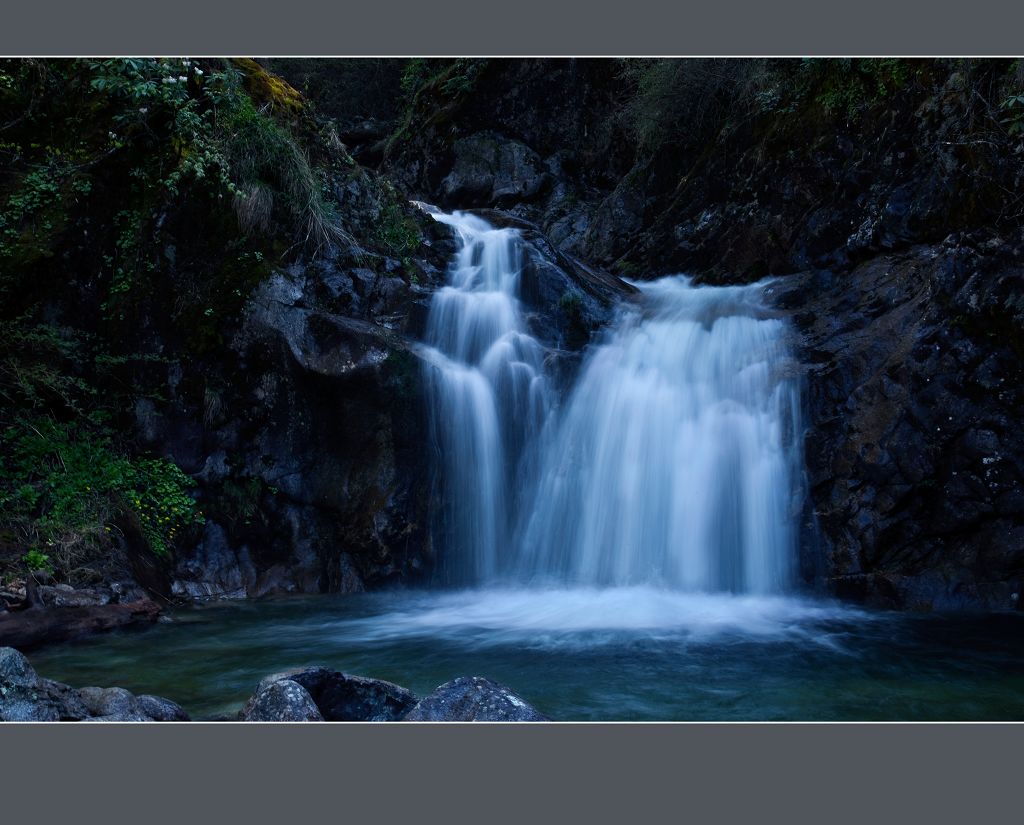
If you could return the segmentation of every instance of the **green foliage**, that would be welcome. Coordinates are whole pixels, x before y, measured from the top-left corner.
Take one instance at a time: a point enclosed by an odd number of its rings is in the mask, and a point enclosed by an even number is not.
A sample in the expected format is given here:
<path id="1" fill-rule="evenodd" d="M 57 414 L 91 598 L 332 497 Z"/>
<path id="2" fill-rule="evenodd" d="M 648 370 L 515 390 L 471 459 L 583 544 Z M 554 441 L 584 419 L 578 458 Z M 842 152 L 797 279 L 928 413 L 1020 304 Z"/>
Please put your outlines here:
<path id="1" fill-rule="evenodd" d="M 326 117 L 348 122 L 369 118 L 380 121 L 389 120 L 395 116 L 403 97 L 401 83 L 403 72 L 412 61 L 392 58 L 322 59 L 298 58 L 273 58 L 260 61 L 268 70 L 285 78 L 309 100 L 313 102 L 318 112 Z"/>
<path id="2" fill-rule="evenodd" d="M 266 488 L 261 479 L 254 477 L 229 478 L 223 484 L 216 498 L 215 512 L 210 513 L 218 522 L 237 525 L 241 524 L 249 525 L 258 512 L 260 502 Z"/>
<path id="3" fill-rule="evenodd" d="M 272 228 L 272 218 L 277 204 L 290 216 L 303 241 L 317 247 L 332 241 L 349 240 L 340 226 L 327 181 L 322 172 L 313 169 L 308 157 L 288 131 L 271 117 L 267 109 L 258 109 L 249 96 L 237 95 L 224 114 L 222 124 L 226 135 L 225 152 L 236 183 L 234 206 L 243 232 L 269 232 Z"/>
<path id="4" fill-rule="evenodd" d="M 804 68 L 811 80 L 819 88 L 815 100 L 827 113 L 838 115 L 849 121 L 855 121 L 865 108 L 888 98 L 904 87 L 910 80 L 913 74 L 911 64 L 904 59 L 885 58 L 881 59 L 808 59 L 804 61 Z"/>
<path id="5" fill-rule="evenodd" d="M 999 108 L 1002 114 L 1001 121 L 1010 136 L 1024 136 L 1024 93 L 1010 95 L 1002 101 Z"/>
<path id="6" fill-rule="evenodd" d="M 42 571 L 52 575 L 54 569 L 50 561 L 50 557 L 37 549 L 33 548 L 22 557 L 22 560 L 26 565 L 30 571 Z"/>
<path id="7" fill-rule="evenodd" d="M 152 550 L 158 555 L 163 556 L 169 553 L 179 531 L 192 525 L 202 525 L 205 520 L 195 501 L 189 494 L 192 482 L 177 465 L 164 459 L 143 459 L 129 465 L 130 487 L 120 492 L 127 497 L 141 525 L 143 534 Z"/>
<path id="8" fill-rule="evenodd" d="M 410 60 L 403 70 L 399 86 L 410 104 L 416 96 L 425 90 L 435 91 L 444 97 L 452 98 L 465 95 L 471 92 L 480 76 L 486 66 L 486 61 L 476 59 L 464 58 L 452 60 L 415 58 Z"/>
<path id="9" fill-rule="evenodd" d="M 238 80 L 227 71 L 216 73 L 204 81 L 202 69 L 192 60 L 142 59 L 113 59 L 90 63 L 91 88 L 120 105 L 111 119 L 118 131 L 109 131 L 110 146 L 121 149 L 131 134 L 160 123 L 168 136 L 167 145 L 177 157 L 160 169 L 165 173 L 156 178 L 157 183 L 175 194 L 183 181 L 210 179 L 229 192 L 235 191 L 216 126 L 217 104 L 227 98 Z M 146 180 L 149 175 L 137 174 Z"/>
<path id="10" fill-rule="evenodd" d="M 620 78 L 634 90 L 623 108 L 622 116 L 625 126 L 641 149 L 652 151 L 668 144 L 695 145 L 704 141 L 720 129 L 724 119 L 747 92 L 754 72 L 760 71 L 755 61 L 728 59 L 633 59 L 623 61 Z"/>
<path id="11" fill-rule="evenodd" d="M 23 408 L 38 412 L 55 407 L 79 416 L 86 416 L 86 408 L 96 395 L 95 389 L 68 368 L 82 361 L 81 340 L 67 335 L 52 325 L 29 323 L 24 317 L 10 321 L 0 321 L 0 400 L 7 409 Z"/>
<path id="12" fill-rule="evenodd" d="M 1 528 L 32 547 L 44 547 L 56 554 L 58 572 L 69 576 L 77 566 L 111 550 L 113 531 L 121 531 L 126 524 L 136 524 L 150 549 L 159 556 L 168 556 L 180 531 L 203 522 L 203 516 L 189 492 L 192 483 L 176 465 L 164 459 L 130 459 L 117 451 L 108 437 L 89 432 L 76 425 L 45 418 L 19 418 L 5 428 L 0 439 L 3 475 L 0 485 Z"/>
<path id="13" fill-rule="evenodd" d="M 812 106 L 822 111 L 827 118 L 841 118 L 852 123 L 868 108 L 890 99 L 918 77 L 923 67 L 905 59 L 834 59 L 766 60 L 691 58 L 685 59 L 624 59 L 619 77 L 633 90 L 621 112 L 624 125 L 640 149 L 649 153 L 667 145 L 698 150 L 709 145 L 724 128 L 735 127 L 754 117 L 768 115 L 779 120 L 791 117 L 795 121 Z"/>
<path id="14" fill-rule="evenodd" d="M 430 61 L 423 58 L 414 58 L 409 60 L 402 72 L 400 80 L 400 88 L 404 96 L 410 100 L 414 97 L 416 93 L 431 75 Z"/>
<path id="15" fill-rule="evenodd" d="M 383 247 L 408 266 L 412 256 L 422 243 L 422 236 L 418 225 L 402 208 L 395 197 L 393 192 L 389 192 L 390 197 L 381 208 L 377 222 L 376 237 Z"/>
<path id="16" fill-rule="evenodd" d="M 298 123 L 302 106 L 284 105 L 278 117 L 273 103 L 287 91 L 286 104 L 302 97 L 251 61 L 237 61 L 246 71 L 227 63 L 181 59 L 132 59 L 59 62 L 10 61 L 9 74 L 25 86 L 23 91 L 0 89 L 0 104 L 11 108 L 18 127 L 0 149 L 13 157 L 7 185 L 0 188 L 0 295 L 16 294 L 27 263 L 53 254 L 57 235 L 68 226 L 73 209 L 80 204 L 116 203 L 119 210 L 104 221 L 115 231 L 90 237 L 94 249 L 110 237 L 100 255 L 109 288 L 99 307 L 106 319 L 125 321 L 158 282 L 163 263 L 160 236 L 165 215 L 187 199 L 205 201 L 212 212 L 231 205 L 242 236 L 292 235 L 299 245 L 316 250 L 329 242 L 352 240 L 339 224 L 335 199 L 324 168 L 314 165 L 299 139 L 317 131 L 311 121 Z M 255 79 L 277 97 L 259 104 L 247 90 Z M 102 167 L 106 201 L 95 195 L 93 169 Z M 42 131 L 59 146 L 34 142 Z M 88 222 L 88 208 L 75 211 L 82 224 Z M 331 152 L 345 154 L 335 136 Z"/>
<path id="17" fill-rule="evenodd" d="M 64 221 L 64 204 L 67 199 L 75 200 L 88 194 L 91 188 L 91 182 L 79 174 L 64 160 L 52 154 L 44 164 L 31 170 L 21 179 L 20 184 L 7 198 L 0 215 L 0 266 L 11 265 L 16 266 L 24 260 L 48 255 L 48 242 L 54 232 L 62 228 Z M 0 295 L 9 287 L 8 279 L 0 276 Z"/>
<path id="18" fill-rule="evenodd" d="M 400 82 L 405 105 L 399 126 L 389 139 L 385 154 L 392 152 L 410 132 L 413 122 L 419 122 L 427 126 L 435 126 L 447 120 L 469 97 L 488 65 L 487 60 L 465 58 L 455 59 L 417 59 L 409 60 L 404 69 Z"/>

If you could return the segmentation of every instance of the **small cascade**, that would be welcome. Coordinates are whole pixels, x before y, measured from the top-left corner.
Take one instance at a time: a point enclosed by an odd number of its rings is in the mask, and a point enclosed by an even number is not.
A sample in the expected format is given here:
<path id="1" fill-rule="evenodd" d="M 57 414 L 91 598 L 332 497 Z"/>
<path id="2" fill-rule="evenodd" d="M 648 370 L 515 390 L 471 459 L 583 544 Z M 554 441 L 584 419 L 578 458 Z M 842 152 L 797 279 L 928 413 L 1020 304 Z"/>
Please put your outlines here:
<path id="1" fill-rule="evenodd" d="M 433 217 L 454 227 L 463 245 L 450 270 L 450 283 L 435 293 L 428 319 L 425 354 L 427 387 L 431 404 L 431 434 L 440 456 L 439 490 L 442 500 L 438 538 L 444 548 L 443 573 L 448 584 L 488 583 L 507 570 L 514 553 L 510 543 L 516 515 L 522 507 L 525 491 L 532 489 L 539 435 L 550 410 L 549 393 L 542 368 L 543 348 L 527 333 L 517 297 L 522 262 L 518 230 L 496 229 L 477 216 L 459 213 Z"/>

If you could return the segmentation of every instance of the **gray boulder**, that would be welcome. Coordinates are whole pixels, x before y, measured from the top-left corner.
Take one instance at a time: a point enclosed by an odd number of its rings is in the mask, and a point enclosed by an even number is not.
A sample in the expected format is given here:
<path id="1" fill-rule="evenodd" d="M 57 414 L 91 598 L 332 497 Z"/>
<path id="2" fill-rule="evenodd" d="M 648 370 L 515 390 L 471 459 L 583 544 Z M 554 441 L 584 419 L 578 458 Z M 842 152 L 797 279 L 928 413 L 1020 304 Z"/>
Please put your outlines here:
<path id="1" fill-rule="evenodd" d="M 39 677 L 22 653 L 10 647 L 2 647 L 0 651 L 0 721 L 186 721 L 189 717 L 182 708 L 169 700 L 153 696 L 136 696 L 122 688 L 87 687 L 76 689 L 62 683 Z"/>
<path id="2" fill-rule="evenodd" d="M 482 721 L 486 722 L 505 721 L 551 721 L 507 687 L 483 677 L 461 677 L 441 685 L 418 703 L 406 717 L 404 721 Z"/>
<path id="3" fill-rule="evenodd" d="M 190 721 L 190 716 L 180 705 L 162 697 L 150 695 L 141 695 L 137 697 L 139 707 L 145 715 L 154 721 L 163 722 L 179 722 Z"/>
<path id="4" fill-rule="evenodd" d="M 305 688 L 313 699 L 324 719 L 328 721 L 396 721 L 402 719 L 417 704 L 417 697 L 406 689 L 387 681 L 349 675 L 324 667 L 318 666 L 292 670 L 268 677 L 261 682 L 257 692 L 282 679 L 291 680 Z"/>
<path id="5" fill-rule="evenodd" d="M 88 715 L 88 711 L 74 690 L 65 685 L 39 678 L 25 657 L 14 648 L 4 647 L 0 649 L 0 721 L 54 721 L 83 719 Z"/>
<path id="6" fill-rule="evenodd" d="M 264 686 L 249 700 L 242 712 L 241 717 L 242 721 L 323 721 L 323 717 L 307 690 L 299 684 L 289 679 L 282 679 Z"/>
<path id="7" fill-rule="evenodd" d="M 123 718 L 143 716 L 142 712 L 134 695 L 125 689 L 117 687 L 105 688 L 90 686 L 79 689 L 78 693 L 86 707 L 90 716 Z"/>

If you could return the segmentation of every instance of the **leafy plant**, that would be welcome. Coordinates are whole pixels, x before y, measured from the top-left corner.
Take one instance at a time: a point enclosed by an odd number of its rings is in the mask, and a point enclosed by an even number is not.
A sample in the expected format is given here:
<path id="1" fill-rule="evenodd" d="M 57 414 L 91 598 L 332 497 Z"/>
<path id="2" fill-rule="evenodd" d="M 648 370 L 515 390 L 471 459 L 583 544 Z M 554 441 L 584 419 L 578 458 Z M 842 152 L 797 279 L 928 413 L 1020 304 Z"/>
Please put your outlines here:
<path id="1" fill-rule="evenodd" d="M 32 548 L 21 558 L 31 572 L 41 571 L 51 575 L 54 571 L 48 555 L 41 553 L 38 549 Z"/>
<path id="2" fill-rule="evenodd" d="M 408 266 L 412 255 L 423 242 L 419 227 L 413 219 L 406 214 L 396 200 L 390 199 L 382 207 L 378 218 L 376 234 L 378 240 L 389 252 Z M 394 193 L 390 192 L 391 197 L 394 198 Z"/>
<path id="3" fill-rule="evenodd" d="M 1010 95 L 1002 101 L 999 108 L 1003 115 L 1000 122 L 1004 125 L 1009 135 L 1014 136 L 1024 135 L 1024 93 Z"/>
<path id="4" fill-rule="evenodd" d="M 33 547 L 43 547 L 56 556 L 58 572 L 68 575 L 79 566 L 112 550 L 114 536 L 131 524 L 136 524 L 151 551 L 160 556 L 168 555 L 180 533 L 191 526 L 203 524 L 204 517 L 189 492 L 193 484 L 178 466 L 164 459 L 132 459 L 116 451 L 110 439 L 49 418 L 19 419 L 3 431 L 0 446 L 5 457 L 0 492 L 1 525 Z"/>

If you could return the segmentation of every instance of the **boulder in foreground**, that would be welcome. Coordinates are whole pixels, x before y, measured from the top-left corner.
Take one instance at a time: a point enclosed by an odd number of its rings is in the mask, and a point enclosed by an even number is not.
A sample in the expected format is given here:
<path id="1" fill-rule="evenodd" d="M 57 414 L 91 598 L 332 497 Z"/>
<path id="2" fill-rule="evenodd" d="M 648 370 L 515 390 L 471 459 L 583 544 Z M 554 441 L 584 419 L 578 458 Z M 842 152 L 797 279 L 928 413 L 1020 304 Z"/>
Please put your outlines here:
<path id="1" fill-rule="evenodd" d="M 240 716 L 242 721 L 274 722 L 283 721 L 300 722 L 323 721 L 322 716 L 308 691 L 298 683 L 288 679 L 281 679 L 266 684 L 261 683 L 261 687 L 247 703 Z"/>
<path id="2" fill-rule="evenodd" d="M 283 679 L 290 680 L 302 686 L 309 693 L 325 721 L 396 721 L 402 719 L 417 704 L 417 697 L 406 689 L 390 682 L 365 677 L 348 675 L 322 666 L 316 666 L 292 670 L 270 676 L 261 681 L 257 693 L 275 682 Z"/>
<path id="3" fill-rule="evenodd" d="M 87 687 L 76 689 L 64 684 L 39 677 L 22 653 L 10 647 L 0 647 L 0 721 L 25 722 L 84 721 L 189 721 L 189 716 L 179 705 L 164 698 L 152 696 L 136 696 L 122 688 Z"/>
<path id="4" fill-rule="evenodd" d="M 524 721 L 533 722 L 550 720 L 505 686 L 484 677 L 461 677 L 441 685 L 432 693 L 419 702 L 406 717 L 404 721 L 432 721 L 443 722 L 466 721 L 497 722 L 502 721 Z"/>

